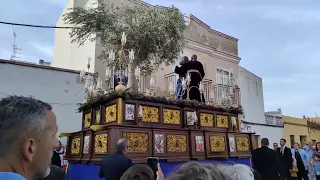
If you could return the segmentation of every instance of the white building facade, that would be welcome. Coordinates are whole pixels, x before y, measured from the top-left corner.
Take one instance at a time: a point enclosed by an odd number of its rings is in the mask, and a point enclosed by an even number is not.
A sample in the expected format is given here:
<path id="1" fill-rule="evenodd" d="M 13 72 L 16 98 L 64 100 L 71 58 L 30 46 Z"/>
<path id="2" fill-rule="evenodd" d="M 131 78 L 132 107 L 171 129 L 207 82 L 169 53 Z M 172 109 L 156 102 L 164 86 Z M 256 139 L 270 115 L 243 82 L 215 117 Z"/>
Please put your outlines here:
<path id="1" fill-rule="evenodd" d="M 244 110 L 244 114 L 242 116 L 242 131 L 251 132 L 256 132 L 256 141 L 260 147 L 260 142 L 261 138 L 268 138 L 270 143 L 270 148 L 272 148 L 273 143 L 279 143 L 279 139 L 283 137 L 283 132 L 282 115 L 278 113 L 267 113 L 265 114 L 264 110 L 263 87 L 261 78 L 240 66 L 239 67 L 239 84 L 241 95 L 241 103 Z"/>
<path id="2" fill-rule="evenodd" d="M 81 103 L 84 99 L 84 87 L 79 81 L 79 72 L 76 71 L 35 64 L 23 62 L 0 60 L 0 99 L 9 95 L 31 96 L 48 103 L 52 105 L 53 111 L 57 118 L 58 130 L 57 137 L 62 132 L 73 132 L 81 130 L 82 114 L 77 112 L 78 103 Z M 61 143 L 66 144 L 66 138 L 61 139 Z"/>

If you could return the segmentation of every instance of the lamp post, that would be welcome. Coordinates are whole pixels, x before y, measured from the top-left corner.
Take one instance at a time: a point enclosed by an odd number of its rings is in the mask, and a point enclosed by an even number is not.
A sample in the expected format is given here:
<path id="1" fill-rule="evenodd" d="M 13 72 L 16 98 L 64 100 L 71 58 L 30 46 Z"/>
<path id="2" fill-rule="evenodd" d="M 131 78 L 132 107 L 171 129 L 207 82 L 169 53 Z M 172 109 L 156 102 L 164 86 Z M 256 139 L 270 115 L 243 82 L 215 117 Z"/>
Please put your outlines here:
<path id="1" fill-rule="evenodd" d="M 120 93 L 124 92 L 126 89 L 126 88 L 123 84 L 123 80 L 122 82 L 123 76 L 123 72 L 129 65 L 130 64 L 131 66 L 135 58 L 135 54 L 134 56 L 135 51 L 132 48 L 130 51 L 124 48 L 126 44 L 127 40 L 127 36 L 125 32 L 123 32 L 121 36 L 121 47 L 119 51 L 117 53 L 117 57 L 114 49 L 110 50 L 108 60 L 112 62 L 113 61 L 117 60 L 115 64 L 118 65 L 119 72 L 119 76 L 120 80 L 115 88 L 116 91 Z M 129 73 L 130 75 L 131 71 L 131 69 Z M 131 68 L 130 66 L 129 68 Z"/>

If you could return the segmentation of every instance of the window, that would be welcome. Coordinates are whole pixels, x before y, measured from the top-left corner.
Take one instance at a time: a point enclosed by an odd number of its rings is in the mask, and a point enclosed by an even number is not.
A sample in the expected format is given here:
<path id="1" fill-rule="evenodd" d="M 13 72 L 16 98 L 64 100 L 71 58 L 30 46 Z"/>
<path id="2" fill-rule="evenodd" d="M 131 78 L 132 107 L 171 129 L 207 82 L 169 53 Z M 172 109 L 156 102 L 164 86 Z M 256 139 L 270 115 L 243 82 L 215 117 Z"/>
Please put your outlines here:
<path id="1" fill-rule="evenodd" d="M 280 126 L 282 126 L 283 125 L 282 120 L 282 118 L 280 117 L 275 117 L 275 125 Z"/>
<path id="2" fill-rule="evenodd" d="M 291 148 L 293 148 L 295 142 L 295 138 L 294 135 L 290 135 L 290 140 Z"/>
<path id="3" fill-rule="evenodd" d="M 219 99 L 217 100 L 221 100 L 224 94 L 225 96 L 226 94 L 226 92 L 230 89 L 228 89 L 229 87 L 227 86 L 229 82 L 229 72 L 225 70 L 221 69 L 217 69 L 216 74 L 216 82 L 218 86 L 217 87 L 217 96 L 215 96 Z"/>
<path id="4" fill-rule="evenodd" d="M 265 116 L 266 124 L 272 125 L 276 124 L 274 122 L 274 117 L 272 116 L 267 115 Z"/>
<path id="5" fill-rule="evenodd" d="M 218 68 L 216 73 L 217 77 L 217 84 L 226 85 L 228 85 L 229 79 L 229 72 L 225 70 L 219 69 Z"/>

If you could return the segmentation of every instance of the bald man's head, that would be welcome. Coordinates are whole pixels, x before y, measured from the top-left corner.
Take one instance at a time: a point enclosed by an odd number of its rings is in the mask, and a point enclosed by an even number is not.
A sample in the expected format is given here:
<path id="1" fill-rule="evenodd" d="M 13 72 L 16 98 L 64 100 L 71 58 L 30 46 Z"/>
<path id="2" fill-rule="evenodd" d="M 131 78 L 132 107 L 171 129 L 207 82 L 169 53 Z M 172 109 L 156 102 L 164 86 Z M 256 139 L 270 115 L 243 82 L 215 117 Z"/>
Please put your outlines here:
<path id="1" fill-rule="evenodd" d="M 309 147 L 313 146 L 313 142 L 314 141 L 310 140 L 306 143 L 309 143 L 307 144 Z"/>
<path id="2" fill-rule="evenodd" d="M 121 139 L 117 142 L 116 149 L 118 152 L 121 152 L 125 154 L 127 152 L 129 144 L 127 140 L 125 139 Z"/>

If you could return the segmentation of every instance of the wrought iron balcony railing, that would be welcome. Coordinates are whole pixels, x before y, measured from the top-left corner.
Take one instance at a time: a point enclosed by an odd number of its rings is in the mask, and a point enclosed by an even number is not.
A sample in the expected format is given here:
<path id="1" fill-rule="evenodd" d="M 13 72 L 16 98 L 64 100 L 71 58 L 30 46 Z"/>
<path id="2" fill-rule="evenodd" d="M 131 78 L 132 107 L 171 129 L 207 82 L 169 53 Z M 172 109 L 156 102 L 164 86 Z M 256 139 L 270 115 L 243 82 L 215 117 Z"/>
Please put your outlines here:
<path id="1" fill-rule="evenodd" d="M 203 79 L 202 83 L 203 81 L 204 90 L 203 92 L 205 99 L 206 102 L 210 101 L 213 104 L 221 104 L 226 103 L 240 106 L 240 89 L 237 85 L 233 84 L 213 84 L 213 81 L 209 79 Z M 167 90 L 171 87 L 169 86 L 172 85 L 174 89 L 177 89 L 177 81 L 179 77 L 174 73 L 171 73 L 164 75 L 165 87 Z"/>

